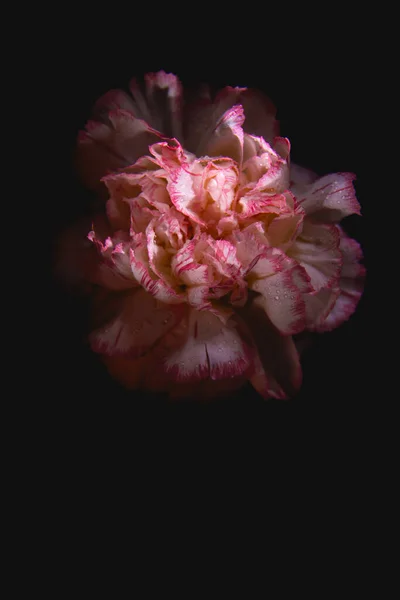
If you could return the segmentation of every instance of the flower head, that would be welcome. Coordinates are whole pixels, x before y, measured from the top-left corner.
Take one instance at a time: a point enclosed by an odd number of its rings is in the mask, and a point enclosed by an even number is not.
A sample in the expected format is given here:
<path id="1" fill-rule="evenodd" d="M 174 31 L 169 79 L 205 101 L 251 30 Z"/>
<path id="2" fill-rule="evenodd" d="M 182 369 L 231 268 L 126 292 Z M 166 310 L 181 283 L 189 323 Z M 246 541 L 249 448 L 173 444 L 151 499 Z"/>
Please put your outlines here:
<path id="1" fill-rule="evenodd" d="M 323 332 L 338 326 L 353 313 L 361 295 L 364 272 L 359 244 L 348 238 L 338 223 L 347 215 L 360 212 L 353 185 L 354 174 L 342 173 L 320 177 L 290 163 L 290 140 L 280 137 L 273 105 L 262 94 L 243 88 L 225 88 L 214 99 L 204 94 L 194 103 L 185 105 L 182 87 L 176 76 L 161 72 L 147 75 L 144 87 L 132 81 L 130 95 L 114 90 L 97 102 L 93 117 L 79 137 L 78 156 L 80 169 L 86 184 L 104 198 L 104 210 L 94 218 L 92 230 L 87 234 L 92 246 L 82 258 L 85 281 L 92 283 L 94 326 L 89 338 L 93 350 L 101 354 L 111 374 L 128 387 L 152 389 L 192 395 L 193 381 L 200 394 L 211 395 L 240 386 L 248 379 L 263 397 L 285 398 L 295 393 L 301 382 L 301 370 L 293 335 L 307 330 Z"/>

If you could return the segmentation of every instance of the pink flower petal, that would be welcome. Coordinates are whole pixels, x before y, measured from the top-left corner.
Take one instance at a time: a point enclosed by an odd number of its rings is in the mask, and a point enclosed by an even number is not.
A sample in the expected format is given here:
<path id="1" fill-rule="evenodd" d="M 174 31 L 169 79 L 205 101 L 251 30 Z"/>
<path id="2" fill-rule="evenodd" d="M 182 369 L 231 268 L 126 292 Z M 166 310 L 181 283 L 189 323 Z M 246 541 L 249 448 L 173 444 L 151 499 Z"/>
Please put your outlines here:
<path id="1" fill-rule="evenodd" d="M 130 267 L 129 251 L 131 243 L 129 236 L 121 230 L 110 237 L 111 230 L 106 219 L 96 216 L 93 220 L 92 225 L 93 229 L 86 235 L 88 239 L 96 249 L 96 260 L 92 262 L 90 270 L 86 275 L 88 280 L 93 283 L 104 287 L 111 290 L 125 290 L 137 286 Z"/>
<path id="2" fill-rule="evenodd" d="M 182 95 L 182 87 L 178 78 L 175 75 L 162 71 L 155 73 L 148 73 L 145 77 L 147 105 L 151 116 L 149 122 L 153 127 L 161 132 L 166 136 L 182 139 L 182 117 L 181 113 Z"/>
<path id="3" fill-rule="evenodd" d="M 275 119 L 276 110 L 271 101 L 261 92 L 238 87 L 234 88 L 228 86 L 219 92 L 213 102 L 209 94 L 204 93 L 200 100 L 185 108 L 185 146 L 191 151 L 199 155 L 203 154 L 209 140 L 223 114 L 230 108 L 236 105 L 242 105 L 246 119 L 243 128 L 246 133 L 261 136 L 267 141 L 272 141 L 279 133 L 278 123 Z"/>
<path id="4" fill-rule="evenodd" d="M 109 113 L 118 110 L 122 110 L 128 112 L 135 117 L 140 117 L 135 112 L 135 105 L 130 96 L 123 91 L 118 89 L 114 89 L 109 91 L 97 100 L 93 108 L 93 115 L 95 119 L 101 122 L 109 123 L 108 117 Z"/>
<path id="5" fill-rule="evenodd" d="M 146 229 L 147 253 L 148 251 L 149 263 L 151 268 L 154 273 L 172 287 L 174 287 L 177 283 L 176 278 L 173 277 L 171 273 L 171 256 L 156 240 L 156 234 L 155 229 L 156 219 L 153 219 L 148 225 Z"/>
<path id="6" fill-rule="evenodd" d="M 187 295 L 188 303 L 192 306 L 198 310 L 202 310 L 211 309 L 211 303 L 209 300 L 209 284 L 203 285 L 194 285 L 190 286 L 187 290 Z"/>
<path id="7" fill-rule="evenodd" d="M 340 221 L 345 217 L 352 214 L 356 214 L 360 215 L 360 206 L 356 198 L 353 182 L 356 175 L 349 173 L 337 173 L 325 176 L 310 184 L 297 193 L 297 200 L 305 211 L 307 215 L 312 215 L 314 219 L 326 222 L 336 223 Z M 296 189 L 292 190 L 296 195 Z"/>
<path id="8" fill-rule="evenodd" d="M 254 388 L 264 399 L 268 399 L 272 398 L 282 400 L 287 399 L 287 396 L 283 389 L 272 374 L 264 368 L 263 364 L 258 354 L 254 362 L 254 371 L 249 380 Z M 284 339 L 292 339 L 289 337 Z"/>
<path id="9" fill-rule="evenodd" d="M 269 213 L 277 215 L 287 212 L 288 210 L 286 198 L 283 194 L 269 195 L 262 193 L 255 194 L 251 194 L 244 196 L 239 200 L 237 209 L 238 211 L 238 216 L 240 220 L 245 220 L 251 217 L 262 214 L 267 214 Z"/>
<path id="10" fill-rule="evenodd" d="M 140 194 L 141 189 L 138 184 L 136 175 L 121 173 L 117 173 L 101 178 L 108 189 L 110 196 L 107 202 L 106 207 L 107 216 L 114 230 L 124 229 L 128 230 L 130 226 L 130 213 L 129 198 L 134 198 Z"/>
<path id="11" fill-rule="evenodd" d="M 355 240 L 348 237 L 340 226 L 336 226 L 340 234 L 340 241 L 339 248 L 342 254 L 343 263 L 341 273 L 341 278 L 363 278 L 365 274 L 365 267 L 359 262 L 364 258 L 360 244 Z"/>
<path id="12" fill-rule="evenodd" d="M 218 221 L 217 230 L 219 236 L 226 235 L 238 229 L 238 222 L 236 216 L 232 214 L 224 217 Z"/>
<path id="13" fill-rule="evenodd" d="M 340 227 L 337 227 L 340 233 L 340 250 L 342 254 L 343 262 L 340 279 L 338 284 L 340 293 L 335 304 L 323 323 L 319 327 L 318 331 L 330 331 L 349 319 L 354 312 L 362 295 L 364 287 L 365 267 L 358 262 L 362 259 L 362 251 L 360 245 L 354 240 L 350 239 Z"/>
<path id="14" fill-rule="evenodd" d="M 107 310 L 113 313 L 112 318 L 108 318 L 105 324 L 90 334 L 89 339 L 92 349 L 101 354 L 137 357 L 142 355 L 152 347 L 154 343 L 158 340 L 177 324 L 182 316 L 182 309 L 175 307 L 163 305 L 142 289 L 127 293 L 109 296 L 102 304 L 102 310 Z"/>
<path id="15" fill-rule="evenodd" d="M 248 227 L 243 230 L 235 230 L 229 237 L 229 239 L 236 249 L 236 255 L 238 260 L 242 266 L 241 270 L 242 276 L 246 276 L 255 266 L 257 264 L 261 257 L 265 256 L 268 247 L 265 240 L 260 240 L 256 234 L 259 233 L 258 228 L 259 226 L 262 230 L 261 224 L 257 223 L 253 227 Z"/>
<path id="16" fill-rule="evenodd" d="M 213 209 L 210 213 L 210 218 L 215 218 L 218 220 L 225 216 L 233 208 L 238 180 L 238 172 L 233 162 L 225 157 L 217 160 L 209 161 L 203 173 L 202 181 L 203 189 L 208 193 L 212 200 Z M 195 179 L 195 186 L 197 182 Z"/>
<path id="17" fill-rule="evenodd" d="M 304 297 L 306 312 L 307 329 L 311 331 L 323 331 L 325 326 L 324 324 L 327 317 L 332 310 L 337 300 L 340 293 L 339 289 L 326 288 L 322 288 L 317 292 L 313 292 L 309 294 L 305 294 Z"/>
<path id="18" fill-rule="evenodd" d="M 270 99 L 260 91 L 251 89 L 244 90 L 242 89 L 236 102 L 242 104 L 246 118 L 244 125 L 244 131 L 249 134 L 262 137 L 268 142 L 272 142 L 275 137 L 279 135 L 279 122 L 275 119 L 276 113 L 276 108 Z"/>
<path id="19" fill-rule="evenodd" d="M 267 237 L 270 244 L 275 247 L 284 249 L 286 250 L 297 237 L 301 231 L 304 218 L 304 214 L 299 211 L 292 214 L 283 214 L 272 220 L 267 229 Z"/>
<path id="20" fill-rule="evenodd" d="M 298 261 L 303 266 L 310 278 L 314 291 L 318 291 L 323 288 L 329 288 L 337 285 L 342 266 L 342 255 L 339 249 L 339 231 L 335 225 L 323 224 L 315 224 L 306 219 L 303 224 L 303 229 L 301 234 L 289 249 L 288 253 Z"/>
<path id="21" fill-rule="evenodd" d="M 135 117 L 129 112 L 119 109 L 108 114 L 109 124 L 100 123 L 91 121 L 86 125 L 86 132 L 82 132 L 78 139 L 78 167 L 82 175 L 85 184 L 89 187 L 97 190 L 101 186 L 100 179 L 108 174 L 132 163 L 139 157 L 148 153 L 148 146 L 159 139 L 159 135 L 154 131 L 143 121 Z"/>
<path id="22" fill-rule="evenodd" d="M 271 321 L 285 335 L 297 333 L 303 330 L 306 324 L 305 305 L 303 295 L 312 291 L 307 273 L 300 265 L 286 257 L 284 270 L 254 281 L 250 285 L 251 289 L 261 294 L 260 302 Z"/>
<path id="23" fill-rule="evenodd" d="M 273 140 L 272 146 L 275 151 L 279 154 L 279 156 L 285 160 L 288 160 L 290 153 L 291 146 L 290 141 L 286 138 L 276 136 Z"/>
<path id="24" fill-rule="evenodd" d="M 242 270 L 242 265 L 236 255 L 236 248 L 232 243 L 226 240 L 210 240 L 210 247 L 213 251 L 216 261 L 212 261 L 218 272 L 228 278 L 235 279 L 240 277 Z"/>
<path id="25" fill-rule="evenodd" d="M 242 338 L 232 318 L 224 326 L 218 318 L 208 312 L 200 312 L 192 309 L 187 318 L 181 321 L 180 325 L 163 338 L 158 350 L 162 364 L 163 369 L 171 379 L 180 382 L 196 381 L 206 379 L 218 380 L 241 376 L 252 367 L 254 352 L 253 348 Z"/>
<path id="26" fill-rule="evenodd" d="M 245 136 L 245 144 L 246 156 L 254 150 L 258 153 L 249 157 L 244 163 L 241 175 L 242 188 L 240 192 L 241 196 L 249 197 L 260 194 L 269 195 L 280 194 L 286 192 L 289 186 L 289 170 L 288 159 L 283 158 L 265 142 L 261 145 L 257 137 Z"/>
<path id="27" fill-rule="evenodd" d="M 168 172 L 172 171 L 183 166 L 187 166 L 193 159 L 192 155 L 188 154 L 182 147 L 176 139 L 172 139 L 167 142 L 161 142 L 154 144 L 149 147 L 149 150 L 158 166 L 163 168 Z"/>
<path id="28" fill-rule="evenodd" d="M 254 369 L 250 381 L 255 389 L 265 398 L 274 398 L 283 399 L 293 396 L 301 386 L 302 375 L 299 357 L 292 337 L 281 335 L 265 314 L 262 298 L 258 297 L 252 300 L 242 309 L 238 311 L 248 327 L 255 342 L 258 352 L 258 357 L 254 361 Z"/>
<path id="29" fill-rule="evenodd" d="M 195 260 L 194 255 L 197 242 L 196 240 L 188 240 L 185 244 L 177 253 L 173 258 L 171 263 L 172 271 L 177 279 L 186 285 L 209 285 L 211 280 L 210 277 L 210 268 L 206 265 L 201 265 Z"/>
<path id="30" fill-rule="evenodd" d="M 135 248 L 130 250 L 131 269 L 136 280 L 142 287 L 159 301 L 169 304 L 177 304 L 185 302 L 186 296 L 183 292 L 169 285 L 163 280 L 158 277 L 151 269 L 149 259 L 148 253 L 145 241 L 142 238 Z"/>
<path id="31" fill-rule="evenodd" d="M 172 173 L 167 188 L 171 198 L 171 200 L 177 210 L 181 212 L 192 220 L 200 225 L 206 226 L 206 222 L 200 218 L 197 211 L 198 205 L 193 187 L 192 177 L 184 168 L 179 168 Z"/>
<path id="32" fill-rule="evenodd" d="M 359 280 L 343 279 L 340 283 L 340 293 L 331 311 L 322 324 L 318 327 L 318 331 L 323 332 L 333 330 L 346 321 L 352 316 L 356 309 L 363 292 L 363 282 Z"/>
<path id="33" fill-rule="evenodd" d="M 106 355 L 102 355 L 102 361 L 105 365 L 110 375 L 117 381 L 126 388 L 130 390 L 134 390 L 143 387 L 143 384 L 147 371 L 152 371 L 152 364 L 154 359 L 151 353 L 148 353 L 141 357 L 135 358 L 124 356 L 114 355 L 110 356 Z"/>
<path id="34" fill-rule="evenodd" d="M 155 223 L 155 231 L 157 236 L 161 243 L 166 245 L 167 247 L 178 251 L 183 245 L 188 233 L 188 223 L 185 217 L 174 208 L 172 207 L 166 212 L 159 216 Z"/>
<path id="35" fill-rule="evenodd" d="M 243 131 L 242 126 L 245 119 L 242 106 L 236 105 L 225 112 L 218 122 L 215 129 L 207 143 L 204 154 L 208 156 L 218 156 L 229 157 L 235 160 L 241 167 L 243 156 Z"/>

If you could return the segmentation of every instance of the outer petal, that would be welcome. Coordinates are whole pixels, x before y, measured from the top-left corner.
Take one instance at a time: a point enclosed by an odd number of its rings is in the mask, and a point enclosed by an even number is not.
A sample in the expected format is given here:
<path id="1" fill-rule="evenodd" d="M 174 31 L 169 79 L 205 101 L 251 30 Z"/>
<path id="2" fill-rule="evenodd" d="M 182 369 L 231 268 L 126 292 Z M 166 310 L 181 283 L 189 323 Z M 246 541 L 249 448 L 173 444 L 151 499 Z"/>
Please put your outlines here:
<path id="1" fill-rule="evenodd" d="M 109 289 L 118 290 L 128 289 L 136 285 L 129 267 L 129 261 L 125 255 L 126 243 L 121 236 L 115 236 L 112 240 L 109 236 L 111 232 L 108 222 L 103 215 L 96 215 L 91 218 L 84 219 L 64 232 L 58 240 L 56 251 L 56 273 L 64 283 L 78 291 L 89 292 L 93 284 L 103 286 Z"/>
<path id="2" fill-rule="evenodd" d="M 282 336 L 268 318 L 264 310 L 262 299 L 258 297 L 249 302 L 244 308 L 238 311 L 245 321 L 256 343 L 258 351 L 258 359 L 254 360 L 255 369 L 249 381 L 264 398 L 274 397 L 273 398 L 283 399 L 294 395 L 300 387 L 302 379 L 301 367 L 297 351 L 291 336 Z"/>
<path id="3" fill-rule="evenodd" d="M 307 215 L 312 215 L 314 219 L 317 219 L 324 222 L 331 222 L 336 223 L 340 221 L 345 217 L 354 213 L 360 215 L 360 206 L 356 198 L 353 182 L 356 175 L 349 173 L 338 173 L 324 176 L 313 183 L 299 190 L 293 189 L 293 193 L 297 194 L 297 200 L 305 211 Z"/>
<path id="4" fill-rule="evenodd" d="M 153 371 L 152 366 L 154 359 L 151 353 L 148 353 L 143 356 L 136 358 L 132 358 L 128 356 L 124 356 L 114 355 L 110 356 L 106 355 L 102 355 L 102 361 L 105 365 L 110 375 L 117 381 L 126 388 L 130 390 L 134 390 L 143 387 L 143 382 L 148 371 Z"/>
<path id="5" fill-rule="evenodd" d="M 364 287 L 365 269 L 359 262 L 362 258 L 362 251 L 360 245 L 354 240 L 348 237 L 340 227 L 338 227 L 340 234 L 340 249 L 343 259 L 343 263 L 338 292 L 340 292 L 332 309 L 326 318 L 318 327 L 318 331 L 328 331 L 334 329 L 345 321 L 349 319 L 354 312 L 362 295 Z"/>
<path id="6" fill-rule="evenodd" d="M 305 314 L 305 306 L 303 295 L 312 291 L 309 281 L 309 277 L 303 268 L 294 261 L 287 259 L 287 263 L 282 271 L 256 280 L 250 284 L 251 289 L 260 293 L 261 297 L 260 302 L 273 324 L 285 335 L 298 333 L 304 329 L 306 325 Z"/>
<path id="7" fill-rule="evenodd" d="M 238 87 L 233 88 L 228 86 L 219 92 L 213 102 L 207 90 L 200 100 L 187 107 L 185 111 L 185 146 L 191 151 L 199 155 L 199 148 L 205 148 L 222 115 L 230 108 L 239 104 L 243 106 L 245 117 L 244 132 L 258 136 L 262 136 L 265 140 L 272 142 L 273 138 L 279 134 L 278 123 L 275 118 L 276 110 L 271 101 L 261 92 Z"/>
<path id="8" fill-rule="evenodd" d="M 182 309 L 166 305 L 159 302 L 142 289 L 123 294 L 111 295 L 101 299 L 97 317 L 102 320 L 101 313 L 106 311 L 114 316 L 106 318 L 105 324 L 90 334 L 89 339 L 92 349 L 96 352 L 109 355 L 124 355 L 134 357 L 141 356 L 152 347 L 154 343 L 158 340 L 177 324 L 182 315 Z"/>
<path id="9" fill-rule="evenodd" d="M 131 243 L 115 235 L 114 239 L 107 238 L 104 245 L 96 237 L 95 231 L 91 231 L 87 237 L 96 244 L 99 257 L 96 266 L 90 274 L 89 278 L 92 282 L 111 290 L 118 291 L 129 289 L 137 286 L 138 284 L 133 276 L 130 264 L 130 253 Z"/>
<path id="10" fill-rule="evenodd" d="M 209 156 L 218 156 L 229 157 L 235 160 L 241 167 L 243 156 L 243 130 L 242 128 L 245 118 L 242 106 L 238 105 L 227 110 L 218 122 L 215 130 L 208 141 L 204 152 L 200 150 L 201 154 Z"/>
<path id="11" fill-rule="evenodd" d="M 339 248 L 342 254 L 343 260 L 343 264 L 341 272 L 341 278 L 363 278 L 365 275 L 365 267 L 359 262 L 364 258 L 360 244 L 356 240 L 349 238 L 340 226 L 337 226 L 340 234 L 340 239 Z"/>
<path id="12" fill-rule="evenodd" d="M 102 359 L 108 371 L 112 377 L 125 387 L 132 390 L 139 388 L 154 393 L 169 393 L 170 398 L 175 399 L 194 399 L 204 401 L 230 394 L 242 386 L 246 381 L 246 377 L 244 376 L 215 381 L 210 379 L 196 382 L 195 386 L 191 383 L 177 383 L 166 377 L 161 377 L 155 378 L 154 374 L 157 370 L 157 359 L 152 351 L 142 357 L 134 359 L 120 356 L 103 356 Z"/>
<path id="13" fill-rule="evenodd" d="M 319 224 L 315 224 L 306 219 L 303 224 L 303 229 L 301 234 L 289 249 L 288 254 L 299 262 L 304 267 L 308 274 L 314 291 L 318 291 L 323 288 L 331 288 L 337 286 L 342 266 L 342 255 L 339 249 L 339 230 L 335 225 Z"/>
<path id="14" fill-rule="evenodd" d="M 318 331 L 323 332 L 333 330 L 346 321 L 352 316 L 355 311 L 359 301 L 362 295 L 364 286 L 362 281 L 358 280 L 344 279 L 340 282 L 340 293 L 333 308 L 323 323 L 318 327 Z"/>
<path id="15" fill-rule="evenodd" d="M 182 124 L 181 120 L 182 98 L 182 87 L 178 78 L 174 75 L 163 71 L 145 74 L 145 89 L 144 93 L 135 79 L 130 82 L 130 88 L 133 98 L 133 102 L 136 114 L 149 123 L 154 128 L 161 132 L 166 136 L 182 139 Z"/>
<path id="16" fill-rule="evenodd" d="M 252 367 L 254 351 L 250 344 L 242 338 L 232 318 L 224 326 L 218 318 L 209 312 L 199 312 L 192 309 L 187 318 L 181 322 L 179 326 L 164 338 L 158 351 L 160 356 L 163 371 L 172 379 L 179 382 L 197 381 L 210 378 L 214 380 L 219 380 L 241 376 Z"/>
<path id="17" fill-rule="evenodd" d="M 121 110 L 125 111 L 131 114 L 132 116 L 141 118 L 139 117 L 141 116 L 135 113 L 135 105 L 130 96 L 123 91 L 118 89 L 114 89 L 109 91 L 100 98 L 95 104 L 93 108 L 93 116 L 98 122 L 110 123 L 108 116 L 110 112 Z"/>
<path id="18" fill-rule="evenodd" d="M 332 310 L 337 300 L 340 293 L 340 289 L 322 288 L 317 292 L 313 292 L 304 296 L 306 311 L 306 317 L 307 329 L 311 331 L 319 331 L 323 330 L 325 320 Z"/>
<path id="19" fill-rule="evenodd" d="M 144 178 L 142 175 L 120 172 L 106 176 L 102 179 L 108 190 L 110 196 L 106 206 L 107 216 L 114 230 L 122 229 L 128 232 L 131 222 L 131 205 L 130 200 L 137 197 L 141 194 L 142 188 L 141 182 Z"/>
<path id="20" fill-rule="evenodd" d="M 154 131 L 143 121 L 134 117 L 131 113 L 124 110 L 117 110 L 108 115 L 108 124 L 91 121 L 87 124 L 85 132 L 81 132 L 78 138 L 77 160 L 79 169 L 86 185 L 91 188 L 97 190 L 102 189 L 101 178 L 108 174 L 132 163 L 139 157 L 148 153 L 148 146 L 159 139 L 159 135 Z"/>

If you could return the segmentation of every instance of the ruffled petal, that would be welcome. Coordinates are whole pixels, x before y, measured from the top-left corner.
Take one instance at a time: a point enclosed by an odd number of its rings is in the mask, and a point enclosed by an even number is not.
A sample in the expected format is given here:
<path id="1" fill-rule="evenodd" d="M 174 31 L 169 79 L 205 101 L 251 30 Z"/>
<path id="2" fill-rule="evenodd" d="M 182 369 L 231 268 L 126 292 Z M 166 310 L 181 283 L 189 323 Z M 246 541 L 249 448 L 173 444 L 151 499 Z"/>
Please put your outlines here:
<path id="1" fill-rule="evenodd" d="M 198 204 L 193 186 L 192 176 L 183 168 L 177 168 L 171 175 L 167 188 L 172 202 L 178 211 L 179 211 L 188 217 L 194 222 L 206 227 L 206 222 L 198 216 Z"/>
<path id="2" fill-rule="evenodd" d="M 342 266 L 340 279 L 338 285 L 338 296 L 335 304 L 325 319 L 318 327 L 318 331 L 329 331 L 337 327 L 349 319 L 355 311 L 364 290 L 365 272 L 365 267 L 360 262 L 362 259 L 362 251 L 360 245 L 354 240 L 348 237 L 340 227 L 337 227 L 340 234 L 340 244 L 339 248 L 342 254 L 343 265 Z"/>
<path id="3" fill-rule="evenodd" d="M 266 243 L 261 224 L 255 222 L 254 227 L 250 226 L 242 230 L 236 229 L 229 237 L 229 239 L 236 249 L 236 257 L 242 266 L 241 270 L 242 276 L 247 276 L 250 271 L 253 271 L 262 257 L 264 257 L 268 249 L 268 244 Z M 253 275 L 260 276 L 257 270 L 254 270 Z M 261 240 L 257 235 L 259 232 Z"/>
<path id="4" fill-rule="evenodd" d="M 206 379 L 219 380 L 240 376 L 252 368 L 254 350 L 249 343 L 242 338 L 232 318 L 224 326 L 217 317 L 210 313 L 191 310 L 187 318 L 181 321 L 180 325 L 164 338 L 157 351 L 160 357 L 162 368 L 169 378 L 178 382 L 193 382 Z"/>
<path id="5" fill-rule="evenodd" d="M 308 330 L 313 331 L 323 331 L 325 321 L 327 317 L 331 312 L 337 300 L 340 293 L 340 289 L 322 288 L 317 292 L 313 292 L 309 294 L 305 294 L 304 297 L 306 312 L 306 325 Z"/>
<path id="6" fill-rule="evenodd" d="M 102 313 L 106 312 L 112 316 L 105 319 L 105 323 L 90 334 L 89 341 L 93 350 L 101 354 L 137 357 L 142 355 L 150 349 L 154 344 L 158 340 L 177 324 L 182 317 L 182 307 L 172 307 L 159 302 L 142 288 L 128 293 L 113 294 L 102 298 L 96 319 L 104 320 Z"/>
<path id="7" fill-rule="evenodd" d="M 201 98 L 186 107 L 184 125 L 185 147 L 196 154 L 201 155 L 212 135 L 222 115 L 230 108 L 236 105 L 240 105 L 244 108 L 245 121 L 243 126 L 244 132 L 262 137 L 270 143 L 279 133 L 279 126 L 275 118 L 276 110 L 272 102 L 261 92 L 244 88 L 228 86 L 219 92 L 212 102 L 209 92 L 205 90 Z"/>
<path id="8" fill-rule="evenodd" d="M 339 248 L 342 254 L 342 259 L 343 263 L 341 273 L 341 278 L 363 278 L 365 275 L 365 268 L 360 262 L 363 258 L 363 253 L 360 245 L 356 240 L 349 238 L 340 226 L 337 226 L 340 236 Z"/>
<path id="9" fill-rule="evenodd" d="M 271 398 L 283 399 L 293 396 L 301 386 L 302 374 L 299 358 L 295 345 L 291 336 L 284 336 L 275 328 L 265 313 L 262 299 L 258 297 L 253 299 L 242 309 L 238 311 L 249 329 L 257 347 L 258 356 L 254 361 L 254 371 L 250 377 L 250 381 L 254 388 L 265 398 Z"/>
<path id="10" fill-rule="evenodd" d="M 312 291 L 309 278 L 304 268 L 294 261 L 283 255 L 279 266 L 275 263 L 280 260 L 276 250 L 274 255 L 263 259 L 268 275 L 252 281 L 249 286 L 252 290 L 261 293 L 260 302 L 271 321 L 285 335 L 298 333 L 306 327 L 305 305 L 303 295 Z M 260 259 L 250 274 L 251 275 L 256 268 L 260 268 Z M 277 272 L 277 268 L 282 269 Z"/>
<path id="11" fill-rule="evenodd" d="M 78 138 L 77 158 L 79 170 L 85 184 L 90 188 L 96 190 L 102 189 L 101 179 L 106 175 L 132 163 L 141 156 L 148 153 L 148 146 L 159 139 L 159 134 L 154 131 L 143 121 L 134 117 L 129 111 L 119 109 L 108 114 L 108 124 L 92 121 L 88 122 L 85 132 L 81 132 Z"/>
<path id="12" fill-rule="evenodd" d="M 170 286 L 163 280 L 158 277 L 152 270 L 150 266 L 148 253 L 145 241 L 142 238 L 135 248 L 130 250 L 130 259 L 132 272 L 136 280 L 142 287 L 159 301 L 169 304 L 179 304 L 185 302 L 186 298 L 186 294 L 177 289 Z"/>
<path id="13" fill-rule="evenodd" d="M 279 215 L 288 212 L 286 198 L 284 194 L 273 194 L 269 195 L 260 192 L 256 194 L 249 194 L 239 199 L 237 208 L 238 212 L 238 218 L 243 221 L 257 215 L 271 213 L 269 214 Z"/>
<path id="14" fill-rule="evenodd" d="M 118 89 L 114 89 L 109 91 L 97 100 L 93 108 L 93 118 L 100 122 L 110 123 L 108 116 L 110 112 L 114 112 L 120 110 L 130 113 L 133 117 L 141 117 L 135 113 L 135 107 L 134 103 L 129 95 L 123 91 Z"/>
<path id="15" fill-rule="evenodd" d="M 242 106 L 237 105 L 226 111 L 217 124 L 215 129 L 207 143 L 204 153 L 200 153 L 209 156 L 218 156 L 229 157 L 233 159 L 241 166 L 243 157 L 243 130 L 242 128 L 245 118 Z"/>
<path id="16" fill-rule="evenodd" d="M 358 280 L 344 279 L 340 283 L 340 293 L 331 311 L 322 324 L 318 327 L 318 331 L 323 332 L 333 330 L 346 321 L 352 316 L 356 309 L 362 295 L 364 286 L 362 281 Z"/>
<path id="17" fill-rule="evenodd" d="M 304 268 L 309 276 L 314 291 L 318 291 L 323 288 L 331 288 L 337 286 L 342 266 L 342 254 L 339 248 L 339 230 L 335 225 L 323 224 L 315 224 L 306 219 L 303 224 L 303 229 L 301 234 L 289 249 L 288 254 L 299 262 Z"/>
<path id="18" fill-rule="evenodd" d="M 133 276 L 130 263 L 130 242 L 118 242 L 118 238 L 109 245 L 104 246 L 104 250 L 99 250 L 99 259 L 95 267 L 90 274 L 89 279 L 94 283 L 110 290 L 119 291 L 126 290 L 138 286 L 137 282 Z M 89 232 L 89 238 L 94 242 L 96 241 L 95 232 Z"/>
<path id="19" fill-rule="evenodd" d="M 210 285 L 211 281 L 211 274 L 209 266 L 199 264 L 195 258 L 196 240 L 188 240 L 185 244 L 177 253 L 173 258 L 171 263 L 172 271 L 177 279 L 186 285 Z"/>
<path id="20" fill-rule="evenodd" d="M 297 200 L 305 211 L 306 215 L 312 215 L 314 219 L 318 219 L 319 221 L 336 223 L 341 221 L 345 217 L 352 214 L 360 215 L 360 206 L 357 200 L 353 183 L 356 176 L 351 173 L 338 173 L 325 176 L 299 190 L 291 189 L 297 195 Z"/>
<path id="21" fill-rule="evenodd" d="M 134 78 L 130 83 L 130 90 L 132 94 L 135 113 L 147 122 L 150 126 L 159 131 L 165 136 L 182 139 L 182 86 L 178 78 L 175 75 L 162 71 L 155 73 L 149 73 L 145 75 L 145 82 L 144 91 Z"/>

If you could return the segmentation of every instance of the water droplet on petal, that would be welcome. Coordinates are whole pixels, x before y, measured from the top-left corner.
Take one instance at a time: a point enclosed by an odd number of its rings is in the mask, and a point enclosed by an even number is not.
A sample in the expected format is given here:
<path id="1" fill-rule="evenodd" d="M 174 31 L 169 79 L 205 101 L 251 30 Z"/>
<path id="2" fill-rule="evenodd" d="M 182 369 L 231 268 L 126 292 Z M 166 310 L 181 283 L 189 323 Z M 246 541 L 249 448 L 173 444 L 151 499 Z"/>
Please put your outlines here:
<path id="1" fill-rule="evenodd" d="M 279 296 L 275 296 L 275 300 L 279 300 Z"/>

